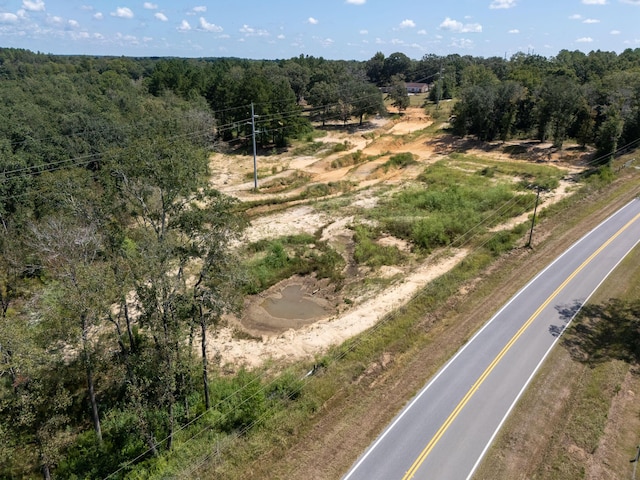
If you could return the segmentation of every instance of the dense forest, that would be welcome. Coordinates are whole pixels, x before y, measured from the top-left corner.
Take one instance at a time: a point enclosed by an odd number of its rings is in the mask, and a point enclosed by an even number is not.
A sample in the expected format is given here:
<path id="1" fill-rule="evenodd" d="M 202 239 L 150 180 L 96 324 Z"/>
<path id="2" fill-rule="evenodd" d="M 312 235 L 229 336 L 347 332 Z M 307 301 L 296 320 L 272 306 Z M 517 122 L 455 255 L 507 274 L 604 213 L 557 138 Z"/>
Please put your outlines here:
<path id="1" fill-rule="evenodd" d="M 142 463 L 148 465 L 172 448 L 175 434 L 216 404 L 209 427 L 227 434 L 248 428 L 270 403 L 291 401 L 296 378 L 285 379 L 264 391 L 249 371 L 223 377 L 207 354 L 207 334 L 226 312 L 237 311 L 243 294 L 256 288 L 232 247 L 245 228 L 244 205 L 208 187 L 208 154 L 218 150 L 249 154 L 254 126 L 259 149 L 287 148 L 294 140 L 310 134 L 313 124 L 362 122 L 370 115 L 387 114 L 381 87 L 388 87 L 388 102 L 402 111 L 408 104 L 403 82 L 430 83 L 429 102 L 455 101 L 451 133 L 487 141 L 527 138 L 552 142 L 558 149 L 569 139 L 595 147 L 603 165 L 621 148 L 633 148 L 640 140 L 640 49 L 613 52 L 561 52 L 554 58 L 518 54 L 509 59 L 427 55 L 416 61 L 398 52 L 387 57 L 379 53 L 366 62 L 329 60 L 305 56 L 285 60 L 257 61 L 229 58 L 198 59 L 55 56 L 14 49 L 0 49 L 0 282 L 0 478 L 89 478 L 122 477 Z M 244 393 L 231 401 L 227 393 L 240 390 Z"/>

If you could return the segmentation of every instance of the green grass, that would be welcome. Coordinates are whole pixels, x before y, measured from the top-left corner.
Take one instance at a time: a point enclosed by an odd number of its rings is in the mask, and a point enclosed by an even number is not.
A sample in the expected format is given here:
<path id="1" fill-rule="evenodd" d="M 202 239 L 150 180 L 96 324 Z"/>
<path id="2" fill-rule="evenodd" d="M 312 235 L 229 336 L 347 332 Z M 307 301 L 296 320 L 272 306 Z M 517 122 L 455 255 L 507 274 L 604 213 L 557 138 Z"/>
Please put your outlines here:
<path id="1" fill-rule="evenodd" d="M 417 163 L 415 159 L 414 160 L 414 155 L 409 152 L 404 152 L 391 156 L 389 160 L 382 165 L 382 169 L 386 172 L 390 169 L 401 169 L 406 167 Z"/>
<path id="2" fill-rule="evenodd" d="M 372 158 L 364 154 L 361 150 L 357 150 L 357 151 L 350 153 L 332 161 L 331 168 L 335 169 L 340 168 L 347 166 L 357 165 L 366 162 Z"/>
<path id="3" fill-rule="evenodd" d="M 355 248 L 354 257 L 357 263 L 373 267 L 379 267 L 385 265 L 397 265 L 401 264 L 406 260 L 407 256 L 396 247 L 392 246 L 383 246 L 376 242 L 380 233 L 366 225 L 356 225 L 354 228 L 354 236 Z"/>
<path id="4" fill-rule="evenodd" d="M 426 252 L 449 244 L 456 239 L 468 239 L 467 234 L 471 232 L 475 236 L 488 229 L 533 208 L 535 197 L 534 192 L 523 193 L 519 191 L 519 187 L 509 179 L 498 181 L 491 176 L 478 174 L 460 168 L 454 160 L 444 160 L 428 167 L 419 177 L 421 184 L 416 184 L 380 201 L 377 206 L 366 212 L 369 218 L 376 221 L 382 230 L 392 235 L 410 242 L 416 247 Z M 495 245 L 497 250 L 504 250 L 505 241 L 503 237 L 501 247 Z"/>
<path id="5" fill-rule="evenodd" d="M 341 280 L 340 271 L 344 265 L 344 261 L 341 256 L 324 242 L 319 241 L 311 235 L 296 235 L 267 240 L 261 240 L 248 245 L 245 249 L 246 265 L 248 276 L 245 286 L 245 294 L 255 294 L 265 290 L 282 280 L 296 274 L 305 275 L 315 272 L 319 278 L 330 278 L 334 283 L 339 284 Z"/>
<path id="6" fill-rule="evenodd" d="M 299 171 L 295 171 L 290 174 L 274 178 L 268 179 L 259 183 L 259 188 L 262 193 L 276 193 L 289 191 L 304 185 L 308 182 L 311 177 L 309 174 Z"/>

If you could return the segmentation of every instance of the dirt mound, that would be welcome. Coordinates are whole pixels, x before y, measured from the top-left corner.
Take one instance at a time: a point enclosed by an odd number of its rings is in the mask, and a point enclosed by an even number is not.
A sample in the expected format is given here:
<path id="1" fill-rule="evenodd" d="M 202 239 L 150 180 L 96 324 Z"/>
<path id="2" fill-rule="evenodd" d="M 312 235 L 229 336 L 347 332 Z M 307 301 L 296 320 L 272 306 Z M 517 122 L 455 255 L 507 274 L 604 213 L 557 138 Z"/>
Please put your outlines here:
<path id="1" fill-rule="evenodd" d="M 329 126 L 322 142 L 329 144 L 342 144 L 346 148 L 330 154 L 296 156 L 286 152 L 257 158 L 260 185 L 276 176 L 285 176 L 293 172 L 302 172 L 307 180 L 306 184 L 275 194 L 253 189 L 253 156 L 232 156 L 217 154 L 211 157 L 212 185 L 223 192 L 243 200 L 254 200 L 275 197 L 292 200 L 288 205 L 279 203 L 275 214 L 269 206 L 254 210 L 251 225 L 246 234 L 246 241 L 304 233 L 313 235 L 321 231 L 321 237 L 345 256 L 345 285 L 341 291 L 334 291 L 334 287 L 313 277 L 288 279 L 260 294 L 246 299 L 244 314 L 240 317 L 226 317 L 227 326 L 219 329 L 209 347 L 225 364 L 257 366 L 270 358 L 286 361 L 314 356 L 372 326 L 386 314 L 402 305 L 424 285 L 451 268 L 465 256 L 463 249 L 446 255 L 441 253 L 414 267 L 387 267 L 375 270 L 359 268 L 353 260 L 352 217 L 329 215 L 316 209 L 309 200 L 300 200 L 299 196 L 309 185 L 342 181 L 349 182 L 357 192 L 351 204 L 370 209 L 378 200 L 371 186 L 380 185 L 393 186 L 416 178 L 428 164 L 442 159 L 444 155 L 457 151 L 513 160 L 533 152 L 540 160 L 560 164 L 570 159 L 575 163 L 578 152 L 568 149 L 562 152 L 551 151 L 549 146 L 534 144 L 485 144 L 469 139 L 457 139 L 447 135 L 414 134 L 430 126 L 432 121 L 421 108 L 409 108 L 404 114 L 392 120 L 377 118 L 360 127 Z M 403 169 L 384 169 L 384 164 L 391 156 L 403 152 L 411 152 L 418 163 Z M 377 158 L 336 168 L 336 160 L 359 151 L 365 156 Z M 544 198 L 547 203 L 556 201 L 570 191 L 572 184 L 568 181 L 560 189 Z M 364 277 L 385 279 L 387 288 L 362 287 Z M 380 241 L 405 248 L 398 239 L 389 237 Z"/>

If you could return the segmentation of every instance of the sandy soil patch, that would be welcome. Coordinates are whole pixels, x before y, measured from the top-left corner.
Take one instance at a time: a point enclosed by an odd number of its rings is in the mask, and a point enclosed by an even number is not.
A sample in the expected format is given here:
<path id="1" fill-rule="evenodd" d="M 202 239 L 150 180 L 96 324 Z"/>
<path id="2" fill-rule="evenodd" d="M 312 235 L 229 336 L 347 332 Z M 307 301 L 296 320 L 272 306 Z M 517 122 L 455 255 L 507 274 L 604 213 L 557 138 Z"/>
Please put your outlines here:
<path id="1" fill-rule="evenodd" d="M 311 359 L 325 351 L 331 346 L 339 344 L 373 326 L 388 313 L 396 309 L 405 303 L 427 283 L 450 270 L 466 256 L 466 250 L 457 250 L 447 257 L 436 262 L 432 259 L 426 261 L 411 273 L 387 289 L 340 314 L 318 320 L 297 330 L 291 329 L 277 336 L 263 335 L 261 341 L 238 339 L 233 339 L 233 329 L 229 327 L 221 329 L 218 333 L 215 340 L 210 343 L 210 355 L 217 355 L 224 364 L 228 363 L 238 366 L 242 365 L 253 367 L 260 365 L 268 359 L 287 360 Z"/>
<path id="2" fill-rule="evenodd" d="M 346 260 L 346 286 L 357 283 L 359 276 L 367 275 L 391 281 L 388 289 L 356 292 L 346 303 L 341 292 L 332 292 L 329 286 L 312 278 L 287 280 L 258 296 L 247 299 L 245 312 L 242 318 L 228 317 L 228 326 L 220 329 L 213 337 L 209 349 L 224 363 L 256 367 L 268 359 L 287 361 L 313 357 L 374 325 L 385 315 L 405 303 L 427 283 L 455 266 L 464 256 L 465 252 L 460 250 L 447 257 L 432 258 L 412 269 L 408 267 L 386 267 L 373 271 L 358 268 L 351 257 L 353 246 L 351 224 L 359 220 L 350 215 L 328 215 L 315 209 L 312 201 L 297 201 L 284 208 L 280 204 L 277 213 L 255 214 L 244 239 L 250 242 L 287 235 L 320 233 L 322 240 L 330 243 Z M 370 187 L 377 185 L 393 186 L 416 178 L 425 166 L 460 148 L 470 153 L 514 160 L 514 156 L 504 152 L 504 144 L 484 146 L 470 139 L 456 139 L 448 136 L 434 137 L 426 135 L 409 138 L 403 135 L 425 129 L 432 121 L 421 108 L 409 108 L 400 118 L 392 120 L 377 118 L 361 127 L 329 129 L 321 141 L 329 143 L 346 143 L 348 150 L 327 156 L 292 156 L 286 153 L 257 159 L 258 168 L 272 172 L 263 182 L 278 175 L 287 175 L 299 170 L 310 176 L 308 184 L 341 181 L 353 182 L 357 192 L 351 205 L 370 209 L 378 200 L 376 191 Z M 284 199 L 298 195 L 304 187 L 276 194 L 254 191 L 252 156 L 230 156 L 217 154 L 211 157 L 212 185 L 225 193 L 243 200 L 252 200 L 274 196 Z M 285 319 L 270 315 L 264 303 L 266 299 L 279 297 L 285 289 L 297 286 L 301 289 L 298 293 L 302 301 L 311 302 L 323 308 L 323 314 L 306 319 Z M 413 167 L 385 172 L 379 168 L 392 154 L 411 151 L 418 163 Z M 537 154 L 542 161 L 551 162 L 572 172 L 568 164 L 562 163 L 568 152 L 555 152 L 544 146 L 536 144 L 527 148 Z M 332 160 L 359 150 L 378 159 L 355 166 L 332 168 Z M 543 205 L 551 204 L 569 193 L 573 184 L 568 178 L 556 191 L 542 196 Z M 387 236 L 379 242 L 408 251 L 408 244 Z M 239 328 L 259 340 L 239 339 L 233 334 Z M 531 211 L 501 227 L 508 228 L 527 219 Z M 519 152 L 522 147 L 514 144 L 513 151 Z"/>

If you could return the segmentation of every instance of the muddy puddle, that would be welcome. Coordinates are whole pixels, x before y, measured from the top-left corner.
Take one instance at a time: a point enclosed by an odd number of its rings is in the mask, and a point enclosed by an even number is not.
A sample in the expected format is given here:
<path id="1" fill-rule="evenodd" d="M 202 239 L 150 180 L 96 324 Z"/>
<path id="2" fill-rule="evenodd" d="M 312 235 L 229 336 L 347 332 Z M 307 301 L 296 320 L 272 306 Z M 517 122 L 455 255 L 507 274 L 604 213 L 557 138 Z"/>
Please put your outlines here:
<path id="1" fill-rule="evenodd" d="M 269 335 L 278 334 L 291 329 L 297 329 L 326 317 L 333 313 L 332 302 L 323 294 L 323 289 L 316 285 L 311 285 L 304 282 L 297 282 L 285 281 L 260 297 L 253 299 L 248 305 L 241 321 L 242 326 L 251 333 L 259 335 Z"/>
<path id="2" fill-rule="evenodd" d="M 267 298 L 261 303 L 261 307 L 265 310 L 268 315 L 282 319 L 297 320 L 305 320 L 317 318 L 326 314 L 325 308 L 306 296 L 301 285 L 290 285 L 281 290 L 281 297 L 271 297 Z"/>

